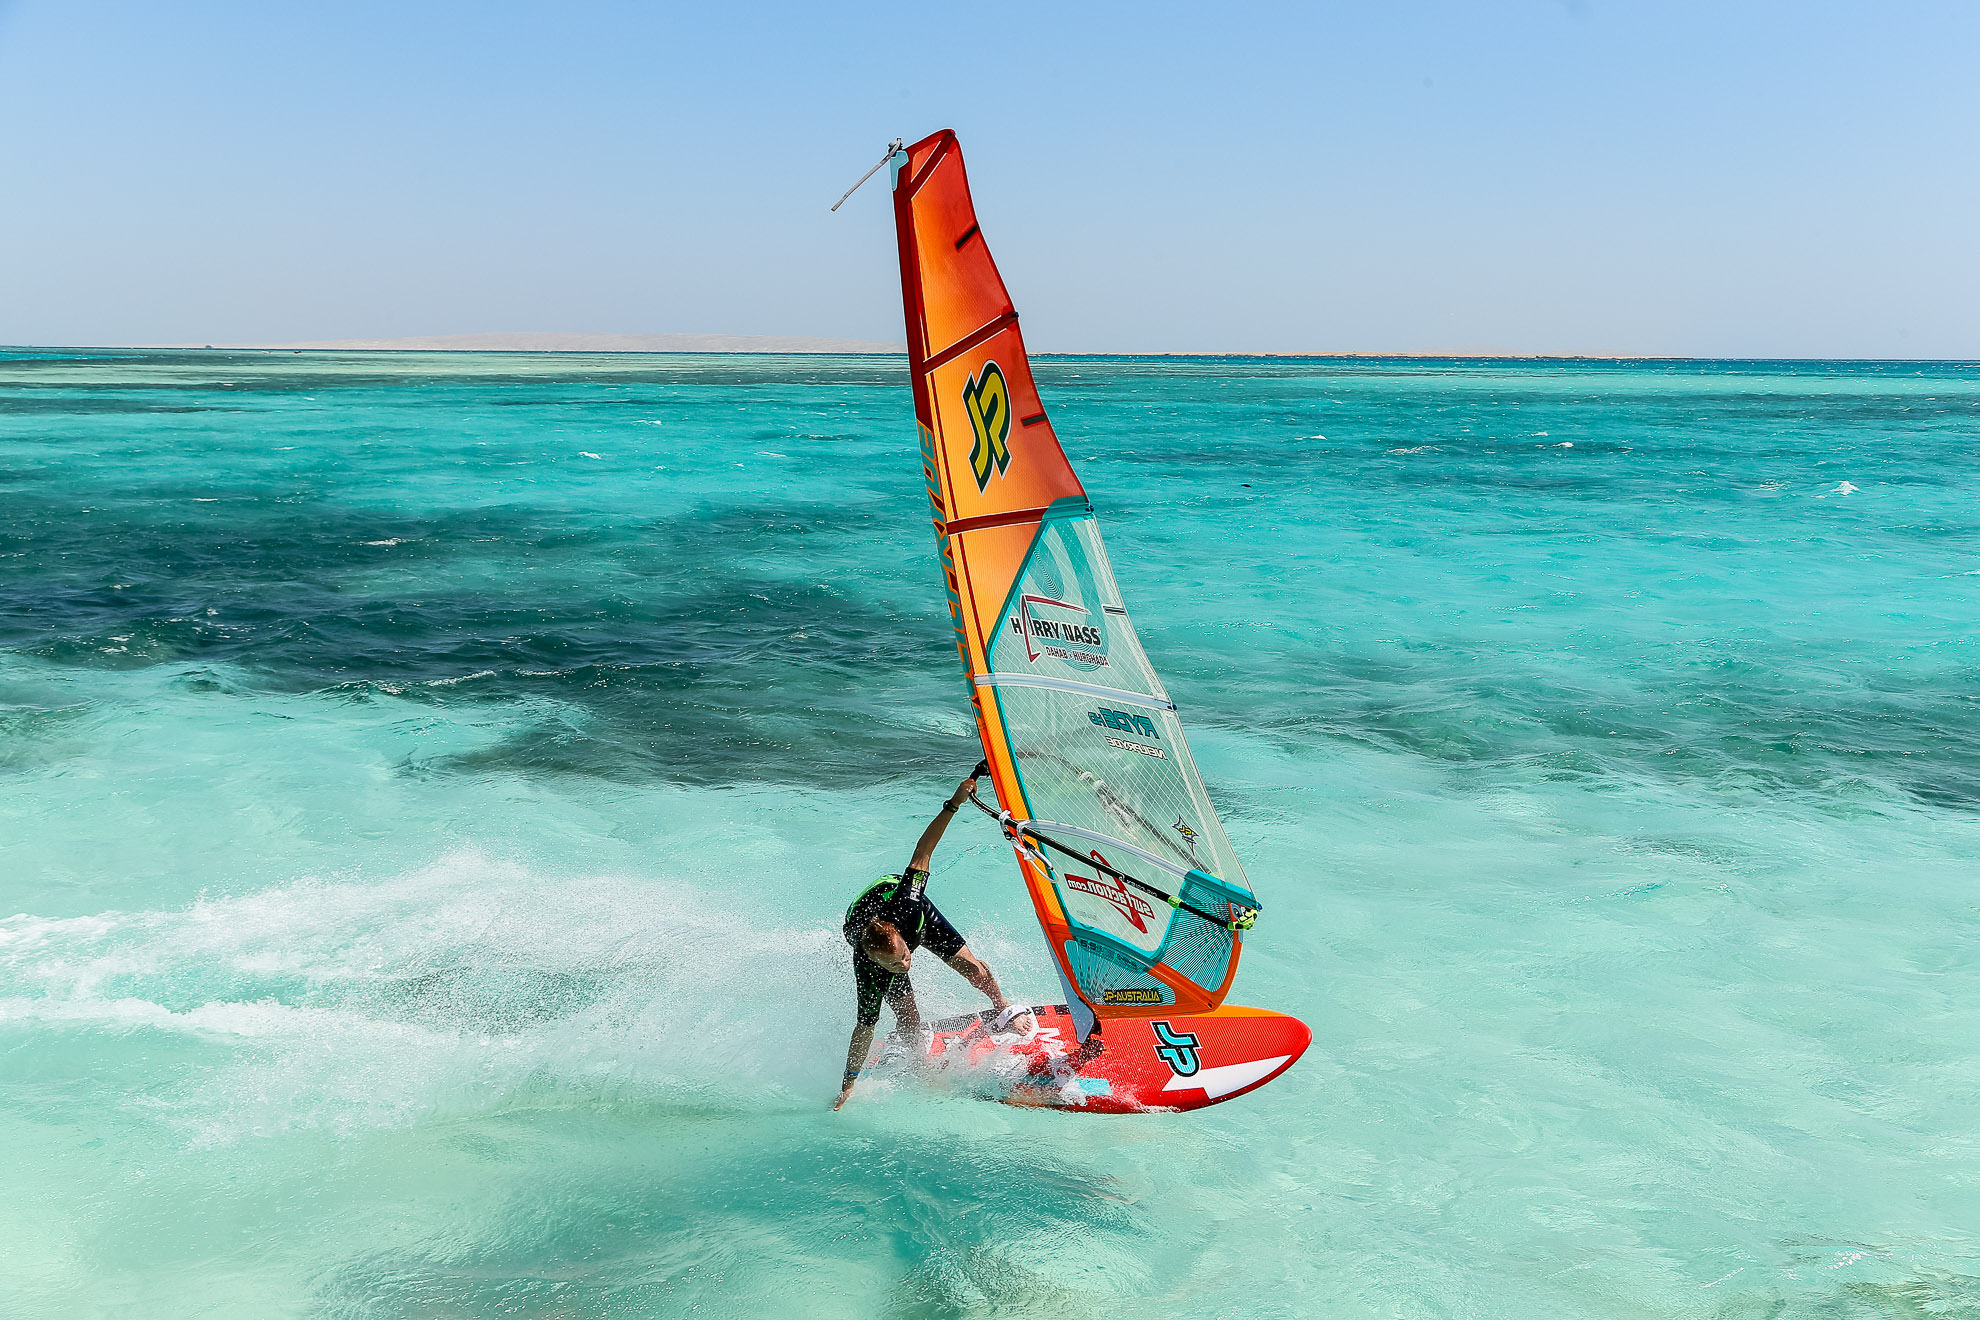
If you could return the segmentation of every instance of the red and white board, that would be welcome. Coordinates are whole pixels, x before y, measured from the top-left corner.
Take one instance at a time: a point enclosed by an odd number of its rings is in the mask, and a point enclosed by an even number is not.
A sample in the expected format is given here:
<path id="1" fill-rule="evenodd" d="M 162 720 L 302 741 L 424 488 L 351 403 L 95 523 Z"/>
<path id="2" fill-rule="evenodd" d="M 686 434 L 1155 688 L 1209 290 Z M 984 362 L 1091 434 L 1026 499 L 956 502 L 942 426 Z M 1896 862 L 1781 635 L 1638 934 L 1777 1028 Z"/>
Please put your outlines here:
<path id="1" fill-rule="evenodd" d="M 1064 1005 L 1035 1006 L 1033 1031 L 995 1030 L 996 1010 L 935 1022 L 924 1056 L 913 1058 L 895 1042 L 885 1047 L 870 1068 L 883 1075 L 908 1072 L 952 1082 L 1004 1103 L 1098 1113 L 1194 1110 L 1231 1099 L 1262 1086 L 1290 1067 L 1310 1045 L 1311 1031 L 1301 1020 L 1273 1011 L 1227 1004 L 1210 1013 L 1109 1021 L 1083 1046 L 1077 1042 L 1073 1021 Z"/>

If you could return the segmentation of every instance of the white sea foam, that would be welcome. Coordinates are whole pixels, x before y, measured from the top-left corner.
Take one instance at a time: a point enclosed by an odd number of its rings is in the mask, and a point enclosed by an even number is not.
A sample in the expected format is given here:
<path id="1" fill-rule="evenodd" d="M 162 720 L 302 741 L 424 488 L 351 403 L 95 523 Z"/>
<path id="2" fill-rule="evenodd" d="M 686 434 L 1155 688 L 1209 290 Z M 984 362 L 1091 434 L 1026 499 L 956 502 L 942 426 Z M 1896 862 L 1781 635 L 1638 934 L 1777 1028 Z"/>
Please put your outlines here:
<path id="1" fill-rule="evenodd" d="M 410 874 L 380 882 L 308 880 L 243 896 L 201 900 L 187 909 L 48 918 L 25 914 L 0 921 L 0 1022 L 64 1031 L 160 1034 L 223 1052 L 176 1093 L 155 1098 L 162 1115 L 207 1144 L 285 1128 L 398 1126 L 431 1116 L 554 1103 L 561 1094 L 588 1105 L 680 1102 L 746 1109 L 770 1096 L 813 1089 L 829 1075 L 850 1014 L 820 1002 L 818 986 L 843 977 L 844 947 L 835 930 L 764 924 L 686 887 L 616 875 L 554 879 L 465 850 Z"/>
<path id="2" fill-rule="evenodd" d="M 450 687 L 466 682 L 497 676 L 497 670 L 483 670 L 468 674 L 430 680 L 425 681 L 424 686 L 433 687 Z"/>

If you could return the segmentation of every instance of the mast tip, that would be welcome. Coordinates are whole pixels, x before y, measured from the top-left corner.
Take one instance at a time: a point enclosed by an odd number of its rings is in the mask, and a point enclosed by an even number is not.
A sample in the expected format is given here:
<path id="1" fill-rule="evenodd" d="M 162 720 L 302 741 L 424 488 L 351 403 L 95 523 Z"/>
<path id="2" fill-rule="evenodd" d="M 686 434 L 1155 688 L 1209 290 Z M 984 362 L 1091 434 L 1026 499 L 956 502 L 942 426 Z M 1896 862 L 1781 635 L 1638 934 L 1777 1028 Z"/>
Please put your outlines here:
<path id="1" fill-rule="evenodd" d="M 891 141 L 881 159 L 833 204 L 829 211 L 836 212 L 853 193 L 891 160 L 895 155 L 903 150 L 903 139 L 897 137 Z"/>

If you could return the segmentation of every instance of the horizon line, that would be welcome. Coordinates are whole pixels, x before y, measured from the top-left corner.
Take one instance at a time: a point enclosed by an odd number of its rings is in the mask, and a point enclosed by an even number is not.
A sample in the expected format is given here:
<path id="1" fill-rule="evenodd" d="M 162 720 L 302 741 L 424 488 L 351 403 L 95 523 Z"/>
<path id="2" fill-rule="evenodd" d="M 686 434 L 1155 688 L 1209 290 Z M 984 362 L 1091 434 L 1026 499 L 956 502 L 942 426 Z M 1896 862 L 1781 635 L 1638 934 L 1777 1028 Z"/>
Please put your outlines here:
<path id="1" fill-rule="evenodd" d="M 1552 353 L 1470 349 L 1424 350 L 1237 351 L 1142 351 L 1040 350 L 1027 354 L 1034 359 L 1103 359 L 1372 360 L 1412 360 L 1676 362 L 1910 363 L 1980 367 L 1980 360 L 1962 357 L 1778 356 L 1718 356 L 1646 353 Z M 288 354 L 442 355 L 605 356 L 718 356 L 907 358 L 906 346 L 881 349 L 799 348 L 664 348 L 347 347 L 328 344 L 0 344 L 0 351 L 151 351 Z"/>

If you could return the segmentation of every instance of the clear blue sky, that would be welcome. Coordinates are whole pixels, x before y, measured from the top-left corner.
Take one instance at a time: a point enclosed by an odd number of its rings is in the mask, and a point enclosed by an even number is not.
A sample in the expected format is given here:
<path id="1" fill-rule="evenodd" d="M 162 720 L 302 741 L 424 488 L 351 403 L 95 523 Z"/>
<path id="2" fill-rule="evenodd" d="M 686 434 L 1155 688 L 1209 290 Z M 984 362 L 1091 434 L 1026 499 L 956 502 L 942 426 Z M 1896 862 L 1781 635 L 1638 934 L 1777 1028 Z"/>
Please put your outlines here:
<path id="1" fill-rule="evenodd" d="M 825 209 L 894 136 L 957 128 L 969 157 L 981 215 L 1038 351 L 1325 351 L 1487 347 L 1520 351 L 1812 356 L 1980 357 L 1980 5 L 1506 0 L 1502 3 L 726 5 L 0 1 L 0 343 L 270 341 L 513 330 L 694 331 L 900 338 L 897 282 L 885 190 L 872 184 L 835 216 Z"/>

